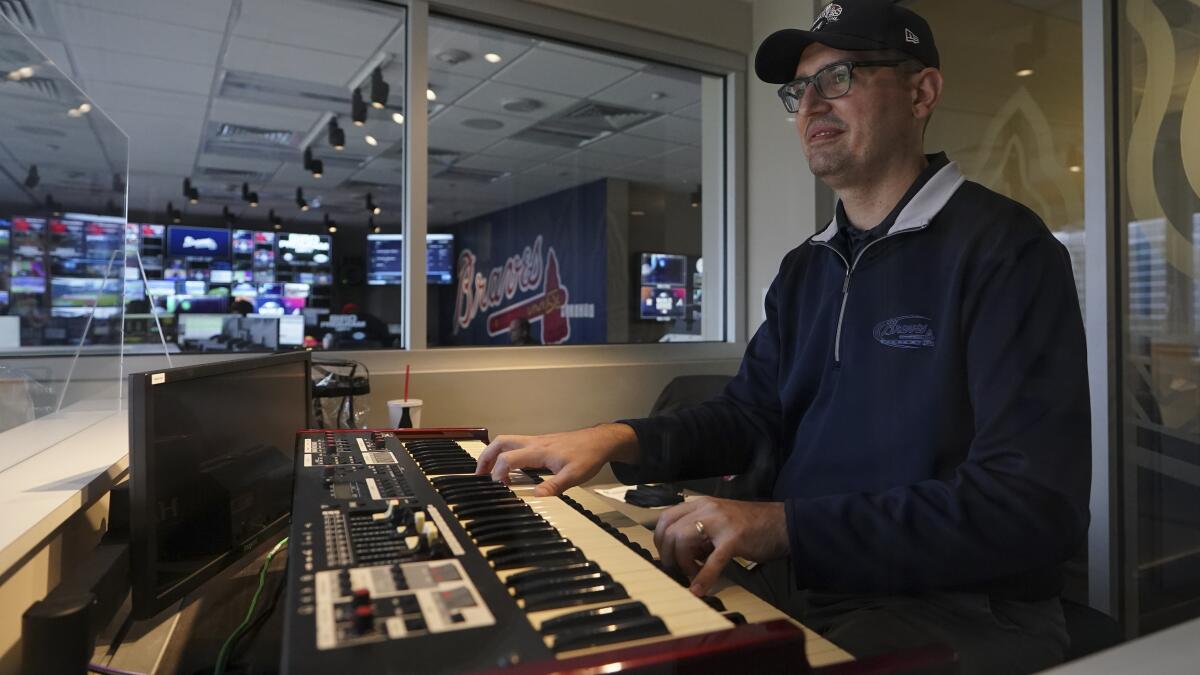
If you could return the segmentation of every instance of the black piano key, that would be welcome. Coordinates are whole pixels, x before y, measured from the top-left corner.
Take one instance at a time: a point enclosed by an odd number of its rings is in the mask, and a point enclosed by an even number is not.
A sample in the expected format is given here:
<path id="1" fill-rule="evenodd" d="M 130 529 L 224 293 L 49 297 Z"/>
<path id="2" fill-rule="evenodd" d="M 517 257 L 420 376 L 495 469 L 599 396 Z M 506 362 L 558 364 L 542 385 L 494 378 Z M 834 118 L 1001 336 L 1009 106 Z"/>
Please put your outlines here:
<path id="1" fill-rule="evenodd" d="M 541 626 L 541 634 L 550 635 L 567 630 L 577 629 L 594 625 L 603 625 L 625 618 L 650 616 L 649 611 L 641 601 L 635 601 L 603 607 L 580 610 L 561 615 L 544 621 Z M 536 572 L 541 570 L 534 570 L 530 572 Z"/>
<path id="2" fill-rule="evenodd" d="M 561 536 L 557 530 L 548 524 L 534 525 L 497 530 L 473 537 L 479 546 L 506 544 L 518 541 L 536 541 L 548 539 L 561 539 Z"/>
<path id="3" fill-rule="evenodd" d="M 711 595 L 701 597 L 703 602 L 718 612 L 725 612 L 726 608 L 720 597 Z"/>
<path id="4" fill-rule="evenodd" d="M 535 580 L 511 586 L 510 587 L 517 598 L 521 598 L 548 591 L 594 586 L 612 581 L 612 577 L 607 572 L 599 571 L 575 573 Z"/>
<path id="5" fill-rule="evenodd" d="M 733 624 L 738 626 L 747 624 L 747 620 L 742 613 L 735 611 L 722 612 L 722 616 L 729 620 Z"/>
<path id="6" fill-rule="evenodd" d="M 565 564 L 557 567 L 529 570 L 511 575 L 507 578 L 506 583 L 510 588 L 516 585 L 540 579 L 551 578 L 558 575 L 600 571 L 599 565 L 591 560 L 587 560 L 582 562 Z"/>
<path id="7" fill-rule="evenodd" d="M 492 480 L 490 475 L 473 475 L 441 476 L 429 480 L 436 488 L 441 489 L 446 487 L 473 484 L 499 484 Z"/>
<path id="8" fill-rule="evenodd" d="M 481 515 L 463 524 L 469 532 L 485 531 L 489 528 L 506 527 L 517 524 L 528 523 L 546 522 L 543 517 L 529 509 L 524 511 L 505 512 L 493 515 Z"/>
<path id="9" fill-rule="evenodd" d="M 445 464 L 432 467 L 422 467 L 422 470 L 428 475 L 460 474 L 469 472 L 474 470 L 474 463 L 468 466 L 462 465 Z"/>
<path id="10" fill-rule="evenodd" d="M 440 494 L 447 503 L 452 503 L 503 496 L 513 497 L 517 496 L 511 490 L 506 487 L 494 488 L 490 488 L 463 490 L 444 491 Z"/>
<path id="11" fill-rule="evenodd" d="M 495 569 L 500 570 L 513 569 L 525 567 L 550 567 L 560 565 L 566 562 L 581 562 L 587 560 L 582 552 L 574 546 L 543 550 L 531 549 L 533 550 L 511 551 L 505 555 L 493 557 L 489 554 L 488 559 Z"/>
<path id="12" fill-rule="evenodd" d="M 552 650 L 560 652 L 670 634 L 663 621 L 655 616 L 628 618 L 601 625 L 560 632 L 554 638 Z"/>
<path id="13" fill-rule="evenodd" d="M 508 498 L 503 500 L 484 503 L 475 503 L 460 505 L 450 508 L 459 519 L 468 519 L 474 517 L 505 512 L 532 511 L 528 504 L 517 498 Z"/>
<path id="14" fill-rule="evenodd" d="M 497 556 L 512 554 L 518 551 L 522 551 L 532 549 L 548 549 L 574 546 L 568 539 L 560 537 L 560 538 L 547 542 L 515 542 L 504 546 L 503 548 L 495 550 L 489 552 L 489 558 L 494 555 Z"/>
<path id="15" fill-rule="evenodd" d="M 528 594 L 522 600 L 524 609 L 528 612 L 553 609 L 593 603 L 628 599 L 628 595 L 624 587 L 619 583 L 610 581 L 581 587 L 550 590 Z"/>

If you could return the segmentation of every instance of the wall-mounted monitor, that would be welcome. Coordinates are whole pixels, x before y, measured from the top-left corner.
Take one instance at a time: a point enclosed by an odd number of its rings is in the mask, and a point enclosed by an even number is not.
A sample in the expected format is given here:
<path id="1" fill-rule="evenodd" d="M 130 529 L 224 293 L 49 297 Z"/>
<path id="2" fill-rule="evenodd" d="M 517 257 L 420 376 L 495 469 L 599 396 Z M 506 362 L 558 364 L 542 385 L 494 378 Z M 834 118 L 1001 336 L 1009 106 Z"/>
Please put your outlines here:
<path id="1" fill-rule="evenodd" d="M 427 283 L 437 285 L 453 285 L 453 279 L 455 262 L 454 241 L 454 234 L 428 234 L 426 238 L 427 250 Z"/>
<path id="2" fill-rule="evenodd" d="M 14 217 L 11 222 L 12 252 L 13 256 L 21 256 L 33 258 L 40 258 L 45 252 L 45 239 L 46 219 L 23 217 Z"/>
<path id="3" fill-rule="evenodd" d="M 401 285 L 403 278 L 403 234 L 367 234 L 367 285 Z"/>
<path id="4" fill-rule="evenodd" d="M 276 536 L 285 527 L 290 509 L 296 431 L 313 427 L 309 352 L 241 359 L 129 375 L 130 394 L 131 568 L 133 587 L 133 617 L 145 619 L 168 607 L 267 538 Z"/>
<path id="5" fill-rule="evenodd" d="M 317 266 L 330 264 L 332 259 L 332 245 L 331 238 L 327 235 L 288 233 L 281 233 L 276 239 L 277 255 L 277 261 L 294 266 Z"/>
<path id="6" fill-rule="evenodd" d="M 684 317 L 687 297 L 686 288 L 679 286 L 643 285 L 640 292 L 639 315 L 641 319 L 663 321 Z"/>
<path id="7" fill-rule="evenodd" d="M 661 285 L 682 286 L 686 284 L 688 269 L 686 256 L 662 253 L 642 253 L 640 267 L 640 284 L 645 285 Z"/>
<path id="8" fill-rule="evenodd" d="M 167 247 L 167 254 L 174 257 L 208 259 L 226 259 L 230 258 L 231 234 L 229 230 L 214 228 L 205 228 L 175 225 L 168 228 Z"/>

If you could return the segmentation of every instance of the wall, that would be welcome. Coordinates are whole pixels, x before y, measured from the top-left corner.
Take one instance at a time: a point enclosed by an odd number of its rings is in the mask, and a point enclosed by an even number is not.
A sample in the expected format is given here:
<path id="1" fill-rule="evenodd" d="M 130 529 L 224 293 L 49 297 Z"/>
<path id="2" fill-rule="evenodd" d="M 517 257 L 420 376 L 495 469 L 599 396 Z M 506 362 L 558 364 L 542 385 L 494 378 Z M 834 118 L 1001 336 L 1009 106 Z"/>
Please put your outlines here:
<path id="1" fill-rule="evenodd" d="M 805 28 L 811 23 L 812 3 L 808 0 L 756 0 L 753 4 L 753 43 L 748 52 L 747 123 L 747 257 L 746 302 L 748 335 L 752 335 L 762 320 L 762 304 L 766 289 L 773 279 L 784 254 L 807 239 L 814 231 L 815 180 L 808 169 L 797 133 L 775 92 L 776 85 L 765 84 L 753 76 L 753 51 L 765 37 L 776 30 L 795 27 Z"/>

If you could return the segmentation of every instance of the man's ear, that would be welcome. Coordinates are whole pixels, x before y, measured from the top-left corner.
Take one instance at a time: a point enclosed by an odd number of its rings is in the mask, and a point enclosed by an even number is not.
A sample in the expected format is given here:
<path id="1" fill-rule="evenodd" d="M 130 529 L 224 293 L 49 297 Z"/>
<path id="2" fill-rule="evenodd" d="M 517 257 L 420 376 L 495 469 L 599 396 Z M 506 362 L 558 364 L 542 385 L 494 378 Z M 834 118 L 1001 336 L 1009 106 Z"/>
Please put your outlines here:
<path id="1" fill-rule="evenodd" d="M 940 100 L 942 93 L 944 81 L 940 70 L 933 68 L 926 68 L 914 75 L 914 87 L 912 91 L 912 109 L 915 118 L 925 120 L 929 118 Z"/>

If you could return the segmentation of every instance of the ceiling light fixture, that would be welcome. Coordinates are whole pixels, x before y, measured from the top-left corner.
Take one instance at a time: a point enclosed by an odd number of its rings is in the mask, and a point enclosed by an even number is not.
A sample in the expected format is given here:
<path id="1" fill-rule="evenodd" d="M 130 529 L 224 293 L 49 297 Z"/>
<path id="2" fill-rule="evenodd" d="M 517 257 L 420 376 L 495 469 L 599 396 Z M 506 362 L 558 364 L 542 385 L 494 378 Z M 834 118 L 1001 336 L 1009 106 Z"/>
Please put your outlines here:
<path id="1" fill-rule="evenodd" d="M 298 207 L 301 211 L 309 211 L 309 206 L 304 196 L 302 188 L 298 187 L 296 190 L 296 196 L 295 200 Z"/>
<path id="2" fill-rule="evenodd" d="M 471 54 L 463 50 L 457 49 L 448 49 L 437 54 L 435 58 L 449 65 L 456 65 L 470 59 Z"/>
<path id="3" fill-rule="evenodd" d="M 321 178 L 323 174 L 323 160 L 314 159 L 313 153 L 311 147 L 304 149 L 303 158 L 303 165 L 304 169 L 310 171 L 314 178 Z"/>
<path id="4" fill-rule="evenodd" d="M 342 151 L 345 146 L 345 132 L 338 124 L 337 117 L 333 116 L 329 121 L 328 126 L 328 143 L 338 151 Z"/>
<path id="5" fill-rule="evenodd" d="M 371 78 L 371 106 L 377 109 L 383 109 L 386 105 L 390 90 L 389 86 L 383 77 L 381 68 L 377 67 L 372 71 Z"/>
<path id="6" fill-rule="evenodd" d="M 691 193 L 690 198 L 690 203 L 691 207 L 696 208 L 700 206 L 702 197 L 701 186 L 697 184 L 697 187 L 695 191 Z"/>
<path id="7" fill-rule="evenodd" d="M 486 54 L 485 53 L 484 58 L 487 62 L 495 64 L 495 63 L 499 63 L 502 59 L 501 55 L 493 52 L 490 52 Z"/>
<path id="8" fill-rule="evenodd" d="M 167 218 L 172 222 L 177 224 L 181 222 L 182 218 L 182 212 L 175 209 L 172 202 L 168 202 L 167 207 Z"/>
<path id="9" fill-rule="evenodd" d="M 272 224 L 275 229 L 281 229 L 282 225 L 282 219 L 277 215 L 273 209 L 270 209 L 268 215 L 268 221 Z"/>
<path id="10" fill-rule="evenodd" d="M 373 136 L 368 134 L 364 136 L 364 141 L 369 145 L 373 147 L 378 145 L 377 139 Z"/>
<path id="11" fill-rule="evenodd" d="M 323 221 L 329 233 L 336 233 L 337 229 L 336 222 L 331 219 L 327 212 L 324 216 Z"/>
<path id="12" fill-rule="evenodd" d="M 24 182 L 25 187 L 32 189 L 36 188 L 40 181 L 40 177 L 37 165 L 34 164 L 29 167 L 27 175 Z"/>
<path id="13" fill-rule="evenodd" d="M 1030 68 L 1021 68 L 1016 71 L 1015 75 L 1018 77 L 1027 77 L 1033 75 L 1035 71 Z"/>
<path id="14" fill-rule="evenodd" d="M 377 234 L 381 232 L 381 228 L 375 224 L 373 216 L 368 216 L 368 226 L 373 232 Z"/>
<path id="15" fill-rule="evenodd" d="M 312 163 L 311 167 L 312 177 L 320 179 L 323 175 L 323 160 L 316 160 Z"/>
<path id="16" fill-rule="evenodd" d="M 26 66 L 11 71 L 7 73 L 6 78 L 11 81 L 19 81 L 30 78 L 34 75 L 34 70 L 32 66 Z"/>
<path id="17" fill-rule="evenodd" d="M 222 215 L 223 219 L 227 226 L 236 223 L 236 218 L 233 213 L 229 210 L 228 206 L 223 206 L 222 211 Z"/>
<path id="18" fill-rule="evenodd" d="M 381 213 L 381 209 L 373 200 L 373 195 L 369 191 L 366 195 L 366 208 L 368 212 L 374 215 L 377 215 Z"/>
<path id="19" fill-rule="evenodd" d="M 1078 165 L 1072 165 L 1068 167 L 1068 169 L 1071 173 L 1079 173 L 1082 171 L 1082 167 Z"/>
<path id="20" fill-rule="evenodd" d="M 399 112 L 394 112 L 392 115 L 392 119 L 395 123 L 400 125 L 404 124 L 405 119 L 403 114 Z"/>
<path id="21" fill-rule="evenodd" d="M 199 190 L 193 186 L 189 178 L 185 178 L 183 181 L 183 196 L 192 204 L 197 204 L 199 201 Z"/>
<path id="22" fill-rule="evenodd" d="M 51 194 L 47 194 L 45 201 L 46 208 L 51 212 L 53 216 L 62 216 L 62 205 L 55 200 Z"/>
<path id="23" fill-rule="evenodd" d="M 432 102 L 437 100 L 437 93 L 431 88 L 427 88 L 427 100 Z"/>
<path id="24" fill-rule="evenodd" d="M 351 103 L 352 104 L 351 115 L 352 123 L 356 126 L 363 126 L 366 122 L 368 111 L 360 89 L 356 88 L 353 93 Z"/>
<path id="25" fill-rule="evenodd" d="M 252 208 L 257 207 L 259 202 L 258 193 L 249 191 L 249 184 L 245 182 L 242 185 L 242 199 L 248 203 Z"/>

